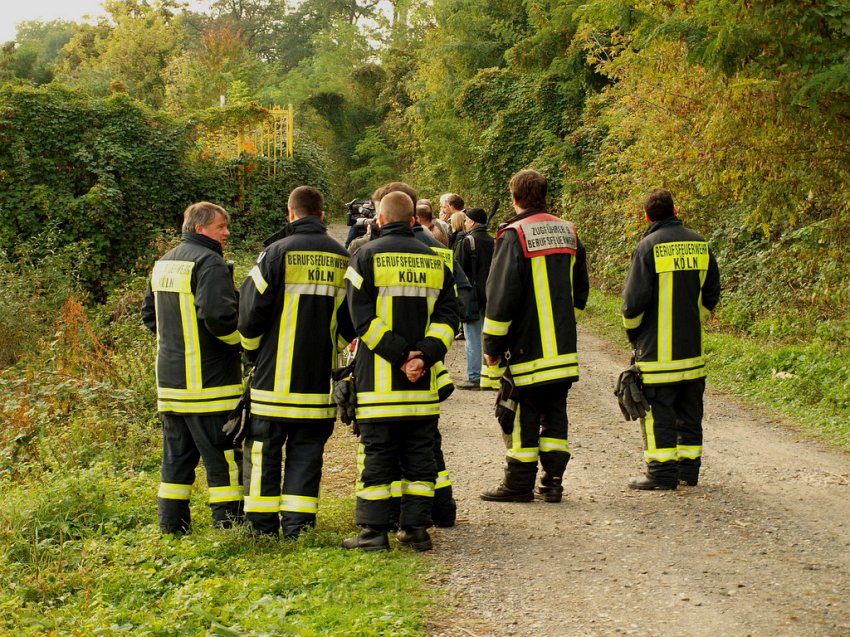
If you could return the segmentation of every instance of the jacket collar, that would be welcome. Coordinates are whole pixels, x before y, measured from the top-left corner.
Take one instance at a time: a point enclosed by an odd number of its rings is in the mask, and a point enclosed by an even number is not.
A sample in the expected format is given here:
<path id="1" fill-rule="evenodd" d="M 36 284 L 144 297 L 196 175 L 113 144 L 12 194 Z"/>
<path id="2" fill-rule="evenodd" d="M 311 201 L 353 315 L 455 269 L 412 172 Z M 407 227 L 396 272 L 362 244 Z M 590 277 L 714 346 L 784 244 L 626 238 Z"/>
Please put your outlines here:
<path id="1" fill-rule="evenodd" d="M 656 231 L 664 227 L 679 225 L 679 226 L 683 225 L 682 221 L 675 215 L 659 221 L 653 222 L 643 235 L 647 236 Z"/>
<path id="2" fill-rule="evenodd" d="M 413 236 L 413 229 L 407 222 L 393 222 L 383 226 L 381 229 L 381 237 L 383 237 L 391 234 L 406 235 Z"/>
<path id="3" fill-rule="evenodd" d="M 505 222 L 506 225 L 514 223 L 535 214 L 546 212 L 545 208 L 531 208 L 517 214 Z"/>
<path id="4" fill-rule="evenodd" d="M 286 236 L 291 236 L 292 234 L 309 233 L 326 233 L 327 229 L 321 218 L 316 216 L 305 216 L 294 221 L 287 225 Z"/>
<path id="5" fill-rule="evenodd" d="M 221 243 L 211 238 L 193 231 L 185 232 L 181 235 L 181 240 L 186 243 L 190 243 L 204 247 L 213 251 L 223 256 L 223 252 Z"/>

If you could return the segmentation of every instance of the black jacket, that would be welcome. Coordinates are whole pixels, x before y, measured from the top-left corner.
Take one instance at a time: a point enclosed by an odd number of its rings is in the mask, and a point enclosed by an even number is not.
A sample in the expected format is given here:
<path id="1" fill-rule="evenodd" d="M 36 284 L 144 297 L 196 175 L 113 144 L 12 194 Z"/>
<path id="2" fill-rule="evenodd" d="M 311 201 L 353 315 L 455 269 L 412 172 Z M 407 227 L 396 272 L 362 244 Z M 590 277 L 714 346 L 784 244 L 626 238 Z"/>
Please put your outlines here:
<path id="1" fill-rule="evenodd" d="M 473 285 L 476 301 L 482 315 L 486 310 L 486 285 L 495 248 L 494 240 L 489 234 L 485 226 L 479 225 L 464 237 L 455 248 L 455 254 L 460 265 L 467 274 Z"/>
<path id="2" fill-rule="evenodd" d="M 701 235 L 684 227 L 680 219 L 672 217 L 652 224 L 634 252 L 628 277 L 623 293 L 622 316 L 628 337 L 635 351 L 637 367 L 641 370 L 644 384 L 671 384 L 705 377 L 705 363 L 702 338 L 702 320 L 718 304 L 720 293 L 719 269 L 706 241 Z"/>
<path id="3" fill-rule="evenodd" d="M 355 255 L 346 274 L 348 303 L 355 329 L 360 339 L 355 365 L 355 380 L 357 391 L 357 420 L 361 422 L 436 418 L 439 414 L 436 372 L 431 368 L 444 357 L 454 338 L 458 323 L 458 311 L 452 273 L 441 257 L 415 238 L 411 227 L 403 223 L 391 223 L 382 228 L 381 237 L 366 244 Z M 409 353 L 416 350 L 423 352 L 423 360 L 429 372 L 416 383 L 409 382 L 400 368 Z"/>
<path id="4" fill-rule="evenodd" d="M 336 409 L 331 390 L 331 369 L 336 365 L 338 348 L 355 338 L 345 299 L 345 273 L 350 258 L 344 248 L 328 235 L 321 218 L 309 216 L 297 220 L 287 226 L 284 238 L 270 245 L 260 256 L 240 289 L 239 331 L 244 349 L 255 362 L 251 393 L 251 414 L 275 420 L 311 420 L 336 418 Z"/>
<path id="5" fill-rule="evenodd" d="M 530 209 L 514 217 L 497 233 L 494 255 L 487 284 L 487 308 L 482 334 L 483 353 L 493 356 L 507 355 L 509 368 L 517 386 L 541 385 L 547 383 L 579 379 L 575 310 L 584 310 L 589 291 L 585 249 L 578 238 L 574 224 L 548 214 L 544 210 Z M 487 366 L 482 385 L 495 386 L 504 369 Z"/>
<path id="6" fill-rule="evenodd" d="M 239 336 L 237 330 L 237 299 L 231 271 L 223 258 L 220 243 L 204 235 L 190 232 L 183 234 L 181 244 L 164 255 L 155 265 L 142 307 L 142 315 L 145 325 L 158 336 L 157 365 L 158 409 L 162 413 L 208 414 L 229 412 L 235 407 L 242 392 Z"/>

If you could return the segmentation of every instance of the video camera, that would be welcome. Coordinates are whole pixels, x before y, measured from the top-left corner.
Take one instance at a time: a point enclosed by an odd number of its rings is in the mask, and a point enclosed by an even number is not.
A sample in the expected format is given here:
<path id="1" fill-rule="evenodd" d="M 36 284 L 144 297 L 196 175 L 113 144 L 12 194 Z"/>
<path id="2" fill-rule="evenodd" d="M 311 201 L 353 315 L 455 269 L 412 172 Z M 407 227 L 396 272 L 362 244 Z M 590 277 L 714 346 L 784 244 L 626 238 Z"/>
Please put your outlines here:
<path id="1" fill-rule="evenodd" d="M 356 199 L 345 204 L 348 211 L 347 218 L 347 226 L 356 226 L 362 230 L 368 222 L 375 217 L 376 213 L 374 203 L 370 200 L 362 200 Z"/>

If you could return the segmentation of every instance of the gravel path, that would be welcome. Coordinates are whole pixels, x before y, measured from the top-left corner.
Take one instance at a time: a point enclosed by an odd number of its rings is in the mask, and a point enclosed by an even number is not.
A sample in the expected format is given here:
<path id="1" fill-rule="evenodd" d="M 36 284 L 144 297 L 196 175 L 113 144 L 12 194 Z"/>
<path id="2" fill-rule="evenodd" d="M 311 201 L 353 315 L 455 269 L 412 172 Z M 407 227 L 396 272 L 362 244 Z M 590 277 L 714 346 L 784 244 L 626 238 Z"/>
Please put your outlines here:
<path id="1" fill-rule="evenodd" d="M 458 391 L 443 405 L 440 427 L 459 510 L 457 527 L 432 530 L 436 550 L 423 555 L 435 565 L 434 585 L 445 591 L 445 606 L 431 621 L 429 637 L 501 637 L 506 636 L 573 637 L 623 635 L 709 637 L 850 636 L 850 455 L 826 449 L 727 396 L 712 393 L 710 374 L 706 399 L 705 450 L 700 486 L 669 492 L 635 492 L 626 488 L 628 477 L 642 472 L 642 443 L 638 424 L 623 421 L 612 392 L 617 375 L 627 362 L 626 354 L 586 331 L 579 331 L 581 378 L 569 395 L 570 442 L 574 454 L 564 479 L 565 497 L 563 503 L 487 503 L 478 498 L 480 492 L 497 484 L 503 475 L 504 445 L 492 412 L 493 392 Z M 329 444 L 329 454 L 346 462 L 327 462 L 323 486 L 350 493 L 354 472 L 351 460 L 352 437 L 340 426 Z M 463 342 L 456 342 L 446 360 L 455 379 L 466 377 Z M 337 225 L 330 230 L 341 241 L 347 228 Z"/>
<path id="2" fill-rule="evenodd" d="M 669 492 L 635 492 L 626 488 L 628 477 L 642 472 L 641 434 L 636 424 L 623 421 L 612 393 L 617 374 L 626 363 L 626 356 L 587 332 L 580 332 L 581 377 L 569 396 L 570 440 L 574 455 L 565 476 L 565 499 L 561 504 L 481 502 L 479 492 L 498 483 L 502 475 L 504 446 L 492 413 L 493 392 L 457 392 L 444 406 L 441 423 L 447 460 L 459 505 L 459 523 L 455 528 L 434 531 L 436 549 L 431 558 L 443 566 L 435 580 L 455 603 L 451 611 L 433 620 L 431 637 L 529 635 L 544 637 L 615 635 L 761 636 L 850 636 L 850 456 L 824 449 L 724 395 L 708 394 L 706 404 L 704 465 L 700 486 Z M 465 365 L 462 343 L 456 342 L 447 360 L 453 377 L 460 378 Z"/>

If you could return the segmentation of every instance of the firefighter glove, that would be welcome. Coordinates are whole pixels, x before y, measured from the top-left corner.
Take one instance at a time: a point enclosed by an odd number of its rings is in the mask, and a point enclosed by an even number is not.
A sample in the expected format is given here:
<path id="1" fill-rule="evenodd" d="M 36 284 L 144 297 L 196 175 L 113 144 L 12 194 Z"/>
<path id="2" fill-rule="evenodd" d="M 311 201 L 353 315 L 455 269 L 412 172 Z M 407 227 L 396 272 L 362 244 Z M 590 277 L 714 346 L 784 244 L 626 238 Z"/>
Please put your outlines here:
<path id="1" fill-rule="evenodd" d="M 510 372 L 506 372 L 500 379 L 500 386 L 497 394 L 495 406 L 495 414 L 501 428 L 505 435 L 511 435 L 513 431 L 518 403 L 518 394 Z"/>
<path id="2" fill-rule="evenodd" d="M 222 432 L 228 436 L 231 440 L 234 448 L 241 446 L 247 432 L 247 426 L 250 420 L 251 399 L 250 394 L 250 382 L 245 390 L 236 407 L 229 415 L 227 420 L 222 428 Z"/>
<path id="3" fill-rule="evenodd" d="M 632 365 L 620 374 L 614 392 L 618 400 L 619 406 L 625 420 L 629 421 L 644 418 L 650 407 L 649 403 L 644 395 L 641 374 L 636 365 Z"/>

